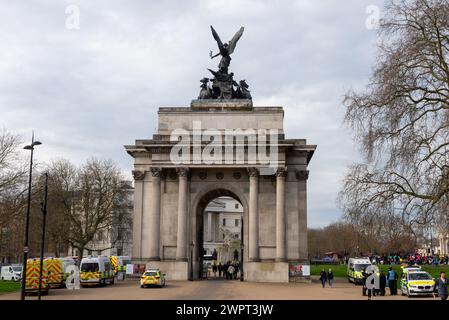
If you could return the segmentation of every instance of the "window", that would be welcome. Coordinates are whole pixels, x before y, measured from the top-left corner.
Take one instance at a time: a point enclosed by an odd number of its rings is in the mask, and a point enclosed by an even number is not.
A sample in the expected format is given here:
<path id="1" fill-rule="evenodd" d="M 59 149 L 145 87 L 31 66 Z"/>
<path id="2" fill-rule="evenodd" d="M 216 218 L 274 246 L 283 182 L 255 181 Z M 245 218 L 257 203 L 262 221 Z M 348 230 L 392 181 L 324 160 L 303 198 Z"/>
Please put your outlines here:
<path id="1" fill-rule="evenodd" d="M 238 227 L 239 225 L 239 219 L 235 219 L 235 227 Z"/>
<path id="2" fill-rule="evenodd" d="M 235 209 L 238 209 L 239 208 L 239 204 L 237 202 L 235 205 Z"/>
<path id="3" fill-rule="evenodd" d="M 99 267 L 98 263 L 83 263 L 81 266 L 81 272 L 95 272 L 99 271 Z"/>
<path id="4" fill-rule="evenodd" d="M 226 219 L 223 219 L 223 224 L 221 225 L 226 226 Z"/>

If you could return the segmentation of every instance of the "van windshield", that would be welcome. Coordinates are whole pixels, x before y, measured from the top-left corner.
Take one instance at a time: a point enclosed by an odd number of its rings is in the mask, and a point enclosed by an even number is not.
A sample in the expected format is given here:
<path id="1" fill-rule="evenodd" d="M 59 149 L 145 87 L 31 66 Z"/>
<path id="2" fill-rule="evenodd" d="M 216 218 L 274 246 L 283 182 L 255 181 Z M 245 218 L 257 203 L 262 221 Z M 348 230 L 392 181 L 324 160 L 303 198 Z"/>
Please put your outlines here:
<path id="1" fill-rule="evenodd" d="M 372 264 L 355 264 L 355 271 L 358 271 L 359 272 L 365 269 Z"/>
<path id="2" fill-rule="evenodd" d="M 95 272 L 99 271 L 99 267 L 98 263 L 83 263 L 81 266 L 81 272 Z"/>

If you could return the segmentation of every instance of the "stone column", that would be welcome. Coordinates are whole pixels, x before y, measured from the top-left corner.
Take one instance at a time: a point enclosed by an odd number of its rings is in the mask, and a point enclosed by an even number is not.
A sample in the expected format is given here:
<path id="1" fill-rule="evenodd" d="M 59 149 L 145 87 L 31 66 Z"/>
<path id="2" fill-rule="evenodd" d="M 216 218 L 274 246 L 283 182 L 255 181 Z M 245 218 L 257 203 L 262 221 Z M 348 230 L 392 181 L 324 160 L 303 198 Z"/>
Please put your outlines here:
<path id="1" fill-rule="evenodd" d="M 187 204 L 188 194 L 188 168 L 179 168 L 177 170 L 179 179 L 178 198 L 178 210 L 177 233 L 177 241 L 176 260 L 181 261 L 187 261 L 188 247 L 188 225 L 187 218 L 188 212 Z"/>
<path id="2" fill-rule="evenodd" d="M 143 207 L 143 180 L 145 176 L 145 172 L 136 170 L 132 172 L 134 179 L 134 195 L 133 218 L 133 231 L 132 254 L 132 258 L 138 259 L 142 258 L 142 248 L 141 244 L 142 240 L 142 229 Z"/>
<path id="3" fill-rule="evenodd" d="M 249 180 L 249 223 L 248 227 L 249 233 L 249 248 L 248 246 L 249 261 L 255 262 L 260 261 L 259 254 L 259 222 L 258 199 L 258 175 L 259 173 L 257 168 L 248 168 Z"/>
<path id="4" fill-rule="evenodd" d="M 160 261 L 160 208 L 161 186 L 161 178 L 162 168 L 151 168 L 152 180 L 151 180 L 150 203 L 149 226 L 149 256 L 149 260 L 156 261 Z"/>
<path id="5" fill-rule="evenodd" d="M 279 168 L 276 173 L 276 262 L 286 262 L 286 225 L 285 202 L 285 179 L 288 172 L 283 168 Z"/>
<path id="6" fill-rule="evenodd" d="M 299 233 L 298 237 L 299 241 L 299 257 L 302 261 L 308 259 L 308 250 L 307 227 L 307 182 L 309 175 L 309 170 L 296 170 L 296 177 L 298 181 L 298 194 L 297 199 L 298 203 L 299 225 L 298 227 Z"/>
<path id="7" fill-rule="evenodd" d="M 207 221 L 208 232 L 207 233 L 207 241 L 211 242 L 213 241 L 212 236 L 212 212 L 208 212 Z"/>

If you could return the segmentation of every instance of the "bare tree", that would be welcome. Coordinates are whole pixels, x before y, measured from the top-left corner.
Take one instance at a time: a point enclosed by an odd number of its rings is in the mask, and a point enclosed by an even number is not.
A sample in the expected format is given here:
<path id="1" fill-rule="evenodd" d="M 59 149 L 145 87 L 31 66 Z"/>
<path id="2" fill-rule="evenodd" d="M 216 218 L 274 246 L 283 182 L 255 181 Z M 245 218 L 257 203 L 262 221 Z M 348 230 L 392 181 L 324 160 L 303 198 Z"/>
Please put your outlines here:
<path id="1" fill-rule="evenodd" d="M 345 122 L 354 132 L 366 160 L 365 164 L 354 165 L 346 176 L 343 188 L 340 194 L 340 202 L 348 219 L 352 221 L 370 221 L 369 217 L 399 217 L 409 231 L 418 229 L 436 220 L 448 220 L 449 169 L 449 6 L 448 0 L 390 0 L 385 7 L 385 17 L 380 24 L 379 35 L 380 39 L 378 59 L 369 83 L 365 90 L 359 92 L 349 91 L 344 100 L 346 108 Z"/>
<path id="2" fill-rule="evenodd" d="M 16 260 L 21 251 L 22 227 L 26 187 L 26 176 L 27 168 L 25 163 L 19 152 L 21 140 L 19 136 L 11 133 L 4 129 L 0 134 L 0 258 L 8 260 Z"/>
<path id="3" fill-rule="evenodd" d="M 115 164 L 111 161 L 92 159 L 78 169 L 66 160 L 61 160 L 52 164 L 51 177 L 53 184 L 53 191 L 57 197 L 57 201 L 61 203 L 64 213 L 64 225 L 67 230 L 65 238 L 71 246 L 77 250 L 79 255 L 82 256 L 84 252 L 97 234 L 106 230 L 109 230 L 113 222 L 113 217 L 114 207 L 121 191 L 121 178 L 120 173 Z"/>

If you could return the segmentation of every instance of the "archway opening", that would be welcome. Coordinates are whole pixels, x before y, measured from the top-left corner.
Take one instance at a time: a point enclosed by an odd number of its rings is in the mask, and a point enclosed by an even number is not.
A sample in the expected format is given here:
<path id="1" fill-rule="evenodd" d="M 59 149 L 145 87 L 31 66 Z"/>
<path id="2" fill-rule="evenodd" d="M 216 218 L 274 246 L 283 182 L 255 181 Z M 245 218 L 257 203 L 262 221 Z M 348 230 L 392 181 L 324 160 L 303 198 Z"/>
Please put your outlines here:
<path id="1" fill-rule="evenodd" d="M 226 279 L 230 280 L 243 279 L 244 237 L 244 213 L 245 209 L 240 200 L 235 194 L 227 190 L 219 189 L 207 193 L 201 200 L 198 206 L 197 215 L 197 237 L 199 265 L 199 279 Z"/>

